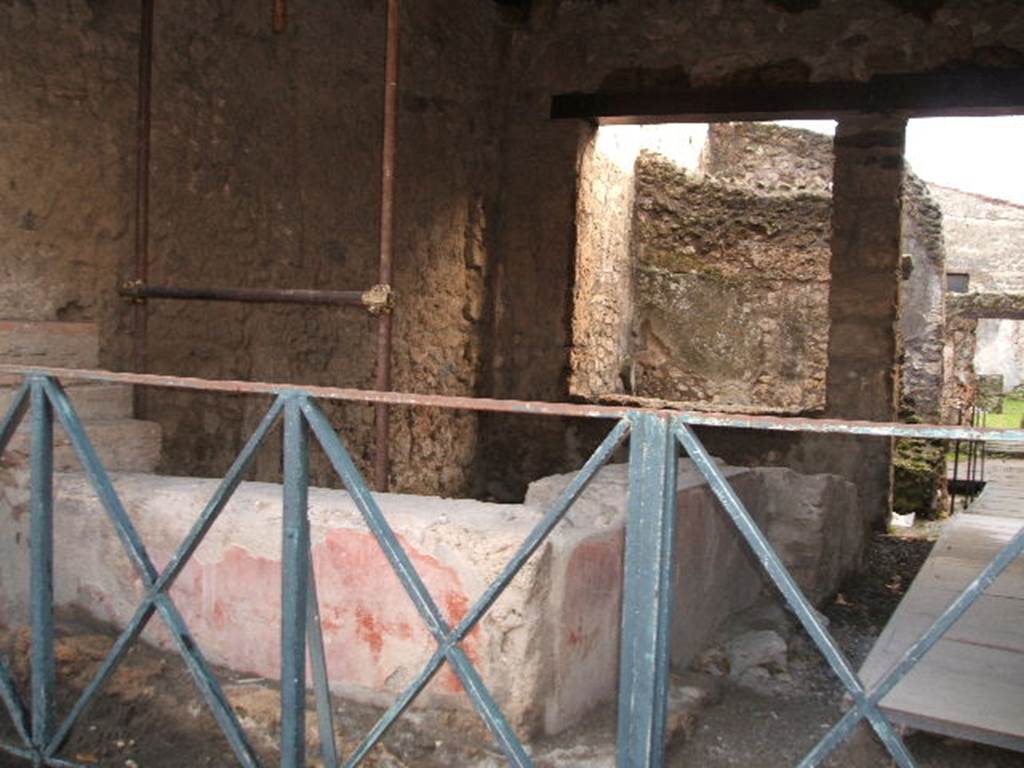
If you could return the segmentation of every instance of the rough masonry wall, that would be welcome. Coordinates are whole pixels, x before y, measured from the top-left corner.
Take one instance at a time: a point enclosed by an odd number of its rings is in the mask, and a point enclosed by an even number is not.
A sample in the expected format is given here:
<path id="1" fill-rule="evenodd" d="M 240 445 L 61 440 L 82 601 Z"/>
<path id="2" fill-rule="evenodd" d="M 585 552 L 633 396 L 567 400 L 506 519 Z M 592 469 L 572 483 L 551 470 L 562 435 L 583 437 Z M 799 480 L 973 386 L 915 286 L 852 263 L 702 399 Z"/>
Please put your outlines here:
<path id="1" fill-rule="evenodd" d="M 156 22 L 153 105 L 152 281 L 192 286 L 364 289 L 377 282 L 384 16 L 382 3 L 296 5 L 284 34 L 273 35 L 265 2 L 231 4 L 194 0 L 185 6 L 159 6 Z M 396 390 L 472 394 L 477 386 L 488 224 L 493 198 L 496 157 L 488 96 L 497 29 L 491 6 L 474 3 L 405 3 L 399 127 L 394 374 Z M 161 373 L 372 388 L 376 323 L 360 310 L 204 303 L 152 302 L 150 325 L 150 369 Z M 150 394 L 147 412 L 165 427 L 165 471 L 201 475 L 221 473 L 265 410 L 267 401 L 164 391 Z M 458 413 L 393 411 L 393 474 L 400 488 L 449 494 L 465 488 L 475 445 L 475 418 Z M 373 453 L 372 411 L 365 407 L 332 406 L 329 414 L 364 464 Z M 276 478 L 280 460 L 274 448 L 261 453 L 256 470 L 262 478 Z M 317 455 L 312 466 L 315 483 L 329 483 L 327 462 Z"/>
<path id="2" fill-rule="evenodd" d="M 634 278 L 633 349 L 629 372 L 632 394 L 673 401 L 696 402 L 710 407 L 763 412 L 808 412 L 824 408 L 828 334 L 830 199 L 824 195 L 781 191 L 762 179 L 746 187 L 737 173 L 731 183 L 687 173 L 659 155 L 644 153 L 637 164 L 632 251 Z M 715 157 L 713 144 L 705 152 Z"/>
<path id="3" fill-rule="evenodd" d="M 951 423 L 961 423 L 970 408 L 977 403 L 978 385 L 974 361 L 977 344 L 979 320 L 961 315 L 955 311 L 955 306 L 950 305 L 947 319 L 946 340 L 944 347 L 944 365 L 947 372 L 944 384 L 943 398 L 949 410 L 949 415 Z"/>
<path id="4" fill-rule="evenodd" d="M 575 279 L 572 300 L 572 334 L 570 390 L 573 396 L 594 399 L 626 393 L 629 385 L 630 329 L 633 322 L 633 258 L 632 251 L 637 162 L 642 152 L 653 152 L 667 158 L 680 170 L 691 170 L 700 176 L 710 126 L 700 124 L 676 125 L 606 126 L 595 133 L 584 149 L 580 166 L 577 199 Z"/>
<path id="5" fill-rule="evenodd" d="M 834 158 L 831 138 L 820 133 L 768 123 L 719 123 L 711 126 L 704 157 L 704 171 L 720 181 L 773 193 L 801 193 L 831 196 Z"/>
<path id="6" fill-rule="evenodd" d="M 286 32 L 274 35 L 266 2 L 192 0 L 157 6 L 153 74 L 151 281 L 190 287 L 259 287 L 364 289 L 376 282 L 384 49 L 384 4 L 303 4 L 292 7 Z M 0 315 L 26 318 L 97 318 L 103 325 L 103 365 L 123 369 L 131 366 L 131 309 L 114 292 L 131 271 L 134 189 L 138 3 L 16 3 L 1 4 L 0 99 Z M 396 389 L 473 395 L 480 385 L 483 326 L 492 311 L 486 295 L 489 244 L 499 157 L 493 93 L 504 30 L 494 3 L 433 1 L 404 4 L 399 131 L 394 375 Z M 364 387 L 372 383 L 375 323 L 359 310 L 155 301 L 150 303 L 149 370 L 160 373 Z M 202 475 L 222 473 L 265 410 L 267 400 L 150 390 L 145 414 L 161 423 L 165 436 L 164 471 Z M 399 488 L 448 493 L 466 490 L 476 444 L 476 419 L 463 414 L 394 411 L 394 474 Z M 364 462 L 372 452 L 372 414 L 369 408 L 334 406 L 329 413 Z M 259 458 L 257 475 L 269 479 L 279 475 L 279 453 L 271 446 Z M 326 461 L 314 458 L 314 481 L 327 483 Z"/>
<path id="7" fill-rule="evenodd" d="M 558 400 L 567 397 L 579 151 L 593 131 L 580 123 L 549 120 L 552 93 L 788 80 L 863 79 L 880 72 L 911 72 L 972 65 L 1019 66 L 1024 60 L 1024 23 L 1017 2 L 912 4 L 895 0 L 785 4 L 766 0 L 617 2 L 537 1 L 529 21 L 507 33 L 491 3 L 426 1 L 406 5 L 399 163 L 399 250 L 397 288 L 406 301 L 397 318 L 396 384 L 404 388 Z M 154 107 L 154 277 L 260 285 L 348 288 L 372 275 L 376 237 L 383 14 L 378 4 L 307 4 L 294 8 L 286 34 L 273 37 L 265 3 L 254 0 L 228 4 L 194 0 L 158 7 Z M 39 252 L 63 274 L 43 306 L 101 316 L 107 365 L 127 365 L 127 308 L 82 286 L 117 284 L 129 259 L 137 5 L 123 0 L 45 4 L 17 0 L 0 4 L 3 162 L 18 169 L 1 180 L 3 235 L 18 250 Z M 165 304 L 154 309 L 154 370 L 361 385 L 369 380 L 368 319 L 348 313 Z M 467 416 L 395 414 L 398 485 L 422 491 L 455 489 L 475 469 L 485 485 L 495 479 L 520 493 L 527 480 L 576 464 L 592 438 L 587 426 L 542 419 L 484 418 L 479 432 Z M 150 406 L 168 429 L 168 469 L 220 472 L 263 406 L 245 401 L 164 395 Z M 339 409 L 332 414 L 362 455 L 369 451 L 367 410 Z M 37 282 L 44 270 L 23 259 L 16 279 Z M 47 181 L 23 199 L 24 180 L 42 173 Z M 82 243 L 96 254 L 87 266 L 74 263 Z M 37 206 L 46 223 L 46 240 L 33 229 Z M 277 470 L 272 456 L 260 468 L 264 478 Z M 73 210 L 84 219 L 72 227 L 61 224 Z"/>
<path id="8" fill-rule="evenodd" d="M 904 360 L 900 369 L 900 410 L 907 417 L 914 416 L 923 421 L 936 422 L 944 420 L 948 415 L 948 409 L 943 407 L 945 320 L 945 253 L 942 212 L 929 193 L 927 185 L 911 173 L 906 173 L 903 194 L 902 249 L 899 326 Z"/>
<path id="9" fill-rule="evenodd" d="M 603 128 L 586 147 L 580 168 L 576 223 L 577 237 L 576 271 L 572 305 L 572 323 L 573 335 L 570 388 L 573 393 L 590 398 L 623 391 L 622 372 L 629 346 L 629 331 L 632 308 L 632 281 L 631 254 L 636 158 L 639 151 L 637 130 L 630 126 Z"/>
<path id="10" fill-rule="evenodd" d="M 595 3 L 584 0 L 537 2 L 530 23 L 514 32 L 510 59 L 508 125 L 505 131 L 500 242 L 501 278 L 495 289 L 496 303 L 504 309 L 495 317 L 493 391 L 500 395 L 562 399 L 567 393 L 570 306 L 574 251 L 574 196 L 580 142 L 591 133 L 577 121 L 553 122 L 549 117 L 551 94 L 579 91 L 648 89 L 773 81 L 860 80 L 877 73 L 911 72 L 968 66 L 1019 66 L 1024 60 L 1024 22 L 1017 2 L 911 4 L 894 0 L 787 4 L 762 0 L 723 3 L 718 0 Z M 518 474 L 527 474 L 540 465 L 556 472 L 551 446 L 575 431 L 572 425 L 526 420 L 496 419 L 488 429 L 495 434 L 483 459 L 482 472 L 509 477 L 507 459 L 515 455 Z"/>
<path id="11" fill-rule="evenodd" d="M 127 154 L 134 117 L 136 4 L 122 1 L 101 2 L 36 3 L 18 1 L 0 4 L 0 278 L 0 318 L 24 320 L 94 320 L 102 313 L 101 306 L 112 301 L 116 287 L 115 266 L 130 239 L 129 188 L 133 178 Z"/>
<path id="12" fill-rule="evenodd" d="M 899 415 L 901 420 L 945 424 L 956 416 L 944 399 L 945 386 L 946 300 L 945 254 L 941 212 L 929 193 L 925 183 L 908 170 L 904 177 L 903 192 L 901 277 L 899 303 L 900 368 L 899 373 Z M 943 441 L 912 440 L 904 438 L 894 441 L 893 496 L 893 512 L 903 515 L 913 513 L 926 518 L 945 511 L 946 447 Z"/>

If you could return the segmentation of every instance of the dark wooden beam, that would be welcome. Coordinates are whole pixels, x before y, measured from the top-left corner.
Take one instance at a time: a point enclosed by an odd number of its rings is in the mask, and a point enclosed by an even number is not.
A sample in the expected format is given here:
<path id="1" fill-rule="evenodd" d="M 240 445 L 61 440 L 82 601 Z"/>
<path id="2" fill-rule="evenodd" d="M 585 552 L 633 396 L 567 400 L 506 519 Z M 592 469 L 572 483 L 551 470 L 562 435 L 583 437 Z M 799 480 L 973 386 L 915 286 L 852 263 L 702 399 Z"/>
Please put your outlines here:
<path id="1" fill-rule="evenodd" d="M 865 82 L 849 81 L 778 83 L 635 92 L 570 93 L 553 96 L 551 115 L 553 119 L 582 119 L 608 124 L 745 121 L 789 118 L 826 119 L 861 113 L 894 113 L 912 117 L 1024 114 L 1024 69 L 994 69 L 879 75 Z"/>

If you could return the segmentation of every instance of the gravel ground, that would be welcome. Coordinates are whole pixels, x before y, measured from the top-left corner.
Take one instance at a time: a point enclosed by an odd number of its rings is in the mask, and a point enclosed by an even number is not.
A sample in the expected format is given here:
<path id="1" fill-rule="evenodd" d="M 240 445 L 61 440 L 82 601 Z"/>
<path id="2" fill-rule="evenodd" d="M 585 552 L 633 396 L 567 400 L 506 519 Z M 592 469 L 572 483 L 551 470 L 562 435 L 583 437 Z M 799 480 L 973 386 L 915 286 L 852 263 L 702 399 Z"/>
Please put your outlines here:
<path id="1" fill-rule="evenodd" d="M 843 714 L 843 688 L 804 634 L 790 644 L 790 680 L 766 692 L 727 684 L 721 703 L 704 711 L 693 737 L 673 753 L 670 765 L 715 768 L 738 765 L 771 767 L 794 766 Z M 896 535 L 878 534 L 873 539 L 866 573 L 845 587 L 823 611 L 830 621 L 830 631 L 855 668 L 859 668 L 928 555 L 943 523 L 929 522 Z M 908 747 L 921 768 L 1018 768 L 1024 765 L 1024 755 L 923 733 L 905 734 Z M 863 728 L 831 758 L 829 765 L 856 768 L 892 765 L 886 750 L 868 728 Z"/>

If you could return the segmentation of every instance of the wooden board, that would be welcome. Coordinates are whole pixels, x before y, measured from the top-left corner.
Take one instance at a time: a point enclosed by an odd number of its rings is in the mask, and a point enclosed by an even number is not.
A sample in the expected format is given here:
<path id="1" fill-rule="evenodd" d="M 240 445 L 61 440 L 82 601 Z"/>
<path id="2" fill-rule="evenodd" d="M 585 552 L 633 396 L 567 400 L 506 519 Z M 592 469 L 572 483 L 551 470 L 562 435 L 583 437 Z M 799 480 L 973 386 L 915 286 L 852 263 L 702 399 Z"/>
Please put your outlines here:
<path id="1" fill-rule="evenodd" d="M 923 730 L 1024 751 L 1024 560 L 1018 558 L 882 702 L 882 707 L 896 723 Z M 1007 542 L 1024 524 L 1024 519 L 967 512 L 950 522 L 861 669 L 861 678 L 870 690 Z M 977 501 L 981 502 L 992 486 Z"/>

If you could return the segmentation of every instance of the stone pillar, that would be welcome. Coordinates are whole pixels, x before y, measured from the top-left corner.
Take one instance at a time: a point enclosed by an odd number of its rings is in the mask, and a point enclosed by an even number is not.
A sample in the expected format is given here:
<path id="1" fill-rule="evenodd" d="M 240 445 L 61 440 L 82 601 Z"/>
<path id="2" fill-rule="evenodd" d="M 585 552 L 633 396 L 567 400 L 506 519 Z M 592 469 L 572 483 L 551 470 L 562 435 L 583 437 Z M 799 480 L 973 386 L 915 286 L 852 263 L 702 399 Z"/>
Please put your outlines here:
<path id="1" fill-rule="evenodd" d="M 886 116 L 860 116 L 839 121 L 835 137 L 830 305 L 830 334 L 828 358 L 826 418 L 893 421 L 897 418 L 899 341 L 897 332 L 901 246 L 901 217 L 905 120 Z M 855 438 L 829 448 L 841 452 L 836 469 L 858 484 L 865 521 L 883 525 L 890 509 L 892 486 L 892 439 Z"/>

